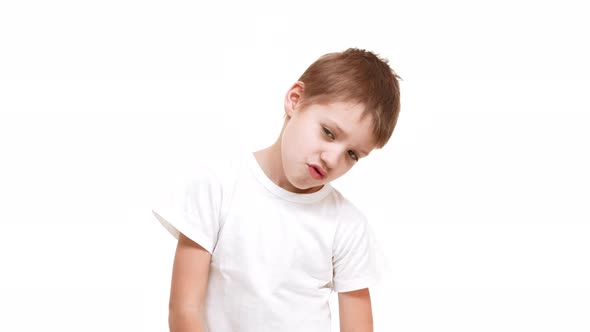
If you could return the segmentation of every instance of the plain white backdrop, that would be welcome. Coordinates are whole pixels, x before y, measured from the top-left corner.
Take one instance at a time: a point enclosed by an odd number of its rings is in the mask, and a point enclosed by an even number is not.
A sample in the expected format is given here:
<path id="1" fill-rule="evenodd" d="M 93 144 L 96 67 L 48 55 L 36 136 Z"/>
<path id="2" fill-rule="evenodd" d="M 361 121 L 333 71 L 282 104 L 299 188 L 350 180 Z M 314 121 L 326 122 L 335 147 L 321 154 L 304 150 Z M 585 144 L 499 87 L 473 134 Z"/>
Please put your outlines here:
<path id="1" fill-rule="evenodd" d="M 168 295 L 175 241 L 151 215 L 150 197 L 176 172 L 189 169 L 192 162 L 235 149 L 260 149 L 274 142 L 282 125 L 283 95 L 310 63 L 325 53 L 356 47 L 371 50 L 389 59 L 401 80 L 402 111 L 390 143 L 333 184 L 366 212 L 393 269 L 385 282 L 371 290 L 376 331 L 551 331 L 586 332 L 590 330 L 590 133 L 588 14 L 581 1 L 410 1 L 199 2 L 191 1 L 8 1 L 0 3 L 0 331 L 166 331 Z M 336 301 L 332 301 L 334 332 L 338 329 Z"/>

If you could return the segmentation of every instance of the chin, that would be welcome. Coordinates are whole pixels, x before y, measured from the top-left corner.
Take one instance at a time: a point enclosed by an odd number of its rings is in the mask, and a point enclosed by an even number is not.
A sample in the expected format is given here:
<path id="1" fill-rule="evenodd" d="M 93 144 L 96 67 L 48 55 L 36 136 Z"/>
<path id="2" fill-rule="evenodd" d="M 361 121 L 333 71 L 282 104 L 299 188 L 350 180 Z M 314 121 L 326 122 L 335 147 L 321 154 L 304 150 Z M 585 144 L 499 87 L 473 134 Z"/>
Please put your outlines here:
<path id="1" fill-rule="evenodd" d="M 293 187 L 294 187 L 299 190 L 306 190 L 310 188 L 310 186 L 303 185 L 299 183 L 293 181 L 289 181 Z"/>
<path id="2" fill-rule="evenodd" d="M 300 191 L 305 192 L 303 191 L 308 191 L 313 188 L 315 187 L 319 187 L 316 185 L 314 186 L 307 184 L 304 182 L 303 183 L 292 180 L 288 178 L 289 183 L 295 188 Z"/>
<path id="3" fill-rule="evenodd" d="M 307 192 L 311 191 L 311 192 L 319 190 L 325 184 L 323 180 L 322 183 L 318 183 L 314 180 L 310 178 L 303 178 L 296 176 L 292 177 L 286 175 L 286 179 L 290 184 L 292 186 L 298 190 L 303 192 Z M 287 172 L 287 170 L 284 171 Z"/>
<path id="4" fill-rule="evenodd" d="M 294 186 L 300 190 L 305 191 L 314 192 L 319 190 L 326 184 L 324 183 L 317 183 L 311 184 L 307 183 L 309 184 L 293 184 Z"/>

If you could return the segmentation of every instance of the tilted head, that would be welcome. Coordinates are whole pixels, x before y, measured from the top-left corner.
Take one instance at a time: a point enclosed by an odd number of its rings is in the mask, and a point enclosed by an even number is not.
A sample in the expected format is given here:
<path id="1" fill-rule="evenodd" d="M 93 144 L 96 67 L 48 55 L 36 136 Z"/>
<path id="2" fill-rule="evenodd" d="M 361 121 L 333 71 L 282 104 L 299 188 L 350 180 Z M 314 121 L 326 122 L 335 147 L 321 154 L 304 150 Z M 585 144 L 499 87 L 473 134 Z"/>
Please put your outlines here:
<path id="1" fill-rule="evenodd" d="M 397 76 L 383 59 L 370 52 L 356 49 L 349 49 L 343 52 L 326 54 L 313 63 L 287 92 L 285 99 L 285 121 L 279 138 L 281 163 L 285 180 L 281 183 L 286 189 L 296 192 L 312 192 L 347 173 L 359 159 L 368 156 L 371 150 L 383 147 L 391 136 L 397 120 L 400 106 Z"/>
<path id="2" fill-rule="evenodd" d="M 363 117 L 369 115 L 372 119 L 372 127 L 376 148 L 382 148 L 389 140 L 396 125 L 400 109 L 400 95 L 398 77 L 394 71 L 388 66 L 388 61 L 369 51 L 355 48 L 350 48 L 342 52 L 331 53 L 323 55 L 311 65 L 307 69 L 298 80 L 304 84 L 302 99 L 299 107 L 305 107 L 312 104 L 321 104 L 333 102 L 350 102 L 364 105 Z"/>

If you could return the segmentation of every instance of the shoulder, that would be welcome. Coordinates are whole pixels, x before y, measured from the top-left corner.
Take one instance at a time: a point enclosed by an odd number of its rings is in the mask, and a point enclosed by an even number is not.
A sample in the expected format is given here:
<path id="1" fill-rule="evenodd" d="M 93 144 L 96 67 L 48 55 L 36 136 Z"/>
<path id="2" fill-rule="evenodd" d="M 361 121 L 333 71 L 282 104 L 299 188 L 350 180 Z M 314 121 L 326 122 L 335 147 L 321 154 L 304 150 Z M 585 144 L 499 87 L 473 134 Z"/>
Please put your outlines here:
<path id="1" fill-rule="evenodd" d="M 343 195 L 340 191 L 333 187 L 332 192 L 330 196 L 330 200 L 332 201 L 333 207 L 336 211 L 339 223 L 351 224 L 359 223 L 363 223 L 367 221 L 365 214 L 349 199 Z"/>

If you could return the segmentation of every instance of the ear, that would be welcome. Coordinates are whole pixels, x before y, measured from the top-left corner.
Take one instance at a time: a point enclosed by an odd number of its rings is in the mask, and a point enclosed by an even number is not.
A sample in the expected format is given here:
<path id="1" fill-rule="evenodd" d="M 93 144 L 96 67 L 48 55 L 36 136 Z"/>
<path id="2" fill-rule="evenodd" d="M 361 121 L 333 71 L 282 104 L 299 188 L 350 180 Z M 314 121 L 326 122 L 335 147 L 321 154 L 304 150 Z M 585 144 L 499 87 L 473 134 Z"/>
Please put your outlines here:
<path id="1" fill-rule="evenodd" d="M 304 87 L 304 83 L 298 80 L 287 92 L 284 100 L 285 112 L 286 116 L 290 118 L 295 110 L 297 106 L 300 102 L 303 96 Z"/>

